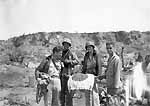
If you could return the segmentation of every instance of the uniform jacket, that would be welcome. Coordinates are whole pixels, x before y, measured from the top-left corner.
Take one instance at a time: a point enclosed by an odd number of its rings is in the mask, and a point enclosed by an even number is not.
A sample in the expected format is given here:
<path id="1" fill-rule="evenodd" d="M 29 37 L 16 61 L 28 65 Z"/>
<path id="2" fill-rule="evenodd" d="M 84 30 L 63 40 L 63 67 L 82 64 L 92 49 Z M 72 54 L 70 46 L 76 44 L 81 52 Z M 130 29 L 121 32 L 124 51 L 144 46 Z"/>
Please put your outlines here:
<path id="1" fill-rule="evenodd" d="M 68 75 L 73 74 L 72 69 L 73 68 L 75 68 L 73 67 L 79 63 L 79 61 L 75 53 L 74 53 L 69 50 L 66 51 L 63 51 L 62 54 L 62 61 L 64 65 L 62 68 L 61 74 L 65 74 L 64 73 Z M 67 61 L 72 61 L 70 62 Z"/>
<path id="2" fill-rule="evenodd" d="M 43 72 L 48 74 L 49 67 L 50 65 L 51 55 L 43 59 L 39 66 L 36 68 L 36 71 Z"/>
<path id="3" fill-rule="evenodd" d="M 108 59 L 108 65 L 106 74 L 107 86 L 109 88 L 119 88 L 120 86 L 120 73 L 122 68 L 122 64 L 120 59 L 119 56 L 117 56 L 114 52 L 113 56 Z"/>

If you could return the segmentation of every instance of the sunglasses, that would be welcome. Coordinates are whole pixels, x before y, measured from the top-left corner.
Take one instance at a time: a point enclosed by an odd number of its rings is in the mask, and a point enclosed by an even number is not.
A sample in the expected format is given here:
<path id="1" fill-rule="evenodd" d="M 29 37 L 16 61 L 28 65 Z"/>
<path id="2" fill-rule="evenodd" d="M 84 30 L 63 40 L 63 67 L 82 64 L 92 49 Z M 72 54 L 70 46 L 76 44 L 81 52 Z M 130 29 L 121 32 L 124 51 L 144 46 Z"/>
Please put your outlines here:
<path id="1" fill-rule="evenodd" d="M 112 47 L 108 47 L 105 49 L 112 49 Z"/>

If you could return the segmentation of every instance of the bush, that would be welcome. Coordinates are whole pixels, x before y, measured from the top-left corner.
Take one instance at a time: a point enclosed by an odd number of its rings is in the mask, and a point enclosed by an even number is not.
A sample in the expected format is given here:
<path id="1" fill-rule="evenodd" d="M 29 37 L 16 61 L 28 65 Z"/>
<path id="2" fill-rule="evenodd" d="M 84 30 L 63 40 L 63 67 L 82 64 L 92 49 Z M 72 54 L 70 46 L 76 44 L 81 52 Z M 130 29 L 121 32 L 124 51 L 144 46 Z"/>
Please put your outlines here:
<path id="1" fill-rule="evenodd" d="M 20 99 L 18 94 L 16 94 L 10 93 L 7 98 L 8 102 L 6 105 L 15 106 L 31 106 L 30 101 L 29 103 L 29 98 L 28 100 L 26 96 L 25 95 L 25 99 L 21 98 Z"/>
<path id="2" fill-rule="evenodd" d="M 32 35 L 32 37 L 30 41 L 28 42 L 32 45 L 35 45 L 36 47 L 37 43 L 37 39 L 35 35 Z"/>
<path id="3" fill-rule="evenodd" d="M 14 37 L 12 41 L 14 46 L 17 47 L 21 46 L 23 43 L 22 38 L 20 37 L 15 37 L 15 39 Z"/>
<path id="4" fill-rule="evenodd" d="M 150 36 L 146 36 L 145 41 L 149 43 L 150 43 Z"/>
<path id="5" fill-rule="evenodd" d="M 117 35 L 113 32 L 106 32 L 103 37 L 103 40 L 105 40 L 109 42 L 115 42 L 116 40 L 115 35 Z"/>
<path id="6" fill-rule="evenodd" d="M 120 32 L 116 32 L 115 38 L 116 36 L 116 41 L 120 42 L 125 41 L 128 37 L 128 33 L 124 31 L 118 31 Z"/>
<path id="7" fill-rule="evenodd" d="M 11 62 L 15 62 L 22 63 L 25 57 L 25 52 L 23 52 L 19 49 L 16 49 L 10 53 L 8 53 L 9 59 Z"/>
<path id="8" fill-rule="evenodd" d="M 99 36 L 98 37 L 98 33 L 93 33 L 92 37 L 93 41 L 94 39 L 95 45 L 100 45 L 100 41 L 103 39 Z"/>

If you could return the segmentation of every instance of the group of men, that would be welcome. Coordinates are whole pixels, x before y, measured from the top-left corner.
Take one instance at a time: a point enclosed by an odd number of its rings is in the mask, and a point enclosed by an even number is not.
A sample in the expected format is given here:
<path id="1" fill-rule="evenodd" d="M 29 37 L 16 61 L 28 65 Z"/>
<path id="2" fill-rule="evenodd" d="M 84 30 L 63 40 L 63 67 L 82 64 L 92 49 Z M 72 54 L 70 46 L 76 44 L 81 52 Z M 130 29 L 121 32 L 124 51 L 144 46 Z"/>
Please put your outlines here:
<path id="1" fill-rule="evenodd" d="M 72 99 L 67 87 L 67 82 L 69 78 L 69 76 L 73 75 L 73 70 L 74 66 L 80 63 L 75 53 L 73 53 L 70 49 L 72 45 L 70 44 L 72 44 L 70 39 L 66 38 L 62 43 L 63 48 L 60 46 L 53 47 L 52 54 L 44 59 L 36 69 L 35 72 L 35 74 L 37 82 L 39 82 L 38 78 L 40 77 L 40 73 L 46 73 L 50 76 L 49 79 L 50 79 L 48 84 L 47 87 L 47 91 L 44 95 L 44 102 L 45 106 L 72 106 Z M 115 52 L 115 46 L 113 42 L 106 43 L 106 49 L 109 55 L 107 67 L 106 75 L 102 76 L 101 73 L 102 73 L 101 66 L 102 68 L 100 56 L 97 52 L 96 54 L 95 48 L 95 44 L 90 41 L 88 41 L 85 46 L 86 51 L 87 51 L 84 57 L 83 64 L 83 69 L 82 73 L 85 74 L 92 74 L 99 77 L 96 77 L 100 79 L 106 78 L 107 84 L 107 90 L 110 95 L 114 95 L 119 92 L 120 86 L 120 72 L 122 68 L 122 64 L 120 59 L 118 55 Z"/>

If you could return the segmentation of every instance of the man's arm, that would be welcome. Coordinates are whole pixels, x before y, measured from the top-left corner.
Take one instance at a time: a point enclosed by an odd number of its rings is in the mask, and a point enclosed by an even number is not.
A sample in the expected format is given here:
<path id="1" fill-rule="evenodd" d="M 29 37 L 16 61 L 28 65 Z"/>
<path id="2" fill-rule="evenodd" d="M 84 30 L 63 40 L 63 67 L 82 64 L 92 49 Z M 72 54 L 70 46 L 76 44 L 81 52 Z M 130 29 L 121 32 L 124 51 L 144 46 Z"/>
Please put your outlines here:
<path id="1" fill-rule="evenodd" d="M 122 64 L 120 59 L 116 59 L 115 63 L 114 64 L 114 82 L 113 80 L 114 84 L 114 87 L 118 87 L 118 86 L 120 82 L 120 73 L 122 69 Z"/>
<path id="2" fill-rule="evenodd" d="M 76 54 L 75 53 L 71 53 L 71 56 L 68 60 L 67 58 L 63 59 L 62 58 L 62 62 L 67 63 L 71 63 L 71 65 L 75 65 L 79 64 L 79 60 Z"/>
<path id="3" fill-rule="evenodd" d="M 35 69 L 35 80 L 36 78 L 36 81 L 39 76 L 40 72 L 42 72 L 43 69 L 47 60 L 45 59 L 43 59 L 39 66 Z"/>
<path id="4" fill-rule="evenodd" d="M 79 64 L 79 60 L 76 54 L 74 53 L 72 53 L 73 56 L 72 61 L 72 65 L 76 65 Z"/>

